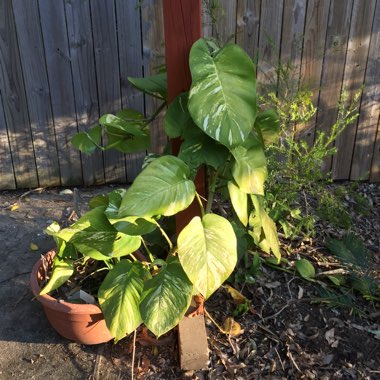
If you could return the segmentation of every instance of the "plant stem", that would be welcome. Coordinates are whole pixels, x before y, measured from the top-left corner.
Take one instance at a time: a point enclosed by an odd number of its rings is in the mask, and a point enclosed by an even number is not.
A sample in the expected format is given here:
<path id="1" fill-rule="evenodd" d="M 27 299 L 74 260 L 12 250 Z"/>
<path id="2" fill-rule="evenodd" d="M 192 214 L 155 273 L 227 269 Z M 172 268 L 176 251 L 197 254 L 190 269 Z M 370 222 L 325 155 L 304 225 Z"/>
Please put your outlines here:
<path id="1" fill-rule="evenodd" d="M 209 170 L 212 170 L 211 177 L 211 183 L 210 183 L 208 196 L 205 213 L 209 213 L 211 212 L 212 204 L 214 199 L 215 193 L 216 184 L 218 176 L 218 172 L 211 169 Z"/>
<path id="2" fill-rule="evenodd" d="M 133 380 L 134 378 L 134 367 L 135 357 L 136 341 L 136 330 L 137 332 L 136 328 L 134 331 L 133 342 L 132 360 L 131 367 L 131 379 Z"/>
<path id="3" fill-rule="evenodd" d="M 161 233 L 167 242 L 169 246 L 170 252 L 172 251 L 173 247 L 172 243 L 170 239 L 166 233 L 157 221 L 155 221 L 155 223 L 159 229 Z"/>
<path id="4" fill-rule="evenodd" d="M 203 217 L 205 213 L 205 212 L 202 201 L 200 196 L 196 191 L 196 198 L 198 202 L 201 212 L 201 216 Z"/>
<path id="5" fill-rule="evenodd" d="M 153 255 L 147 246 L 146 243 L 142 237 L 141 239 L 145 249 L 147 252 L 152 263 L 154 261 L 154 257 Z"/>

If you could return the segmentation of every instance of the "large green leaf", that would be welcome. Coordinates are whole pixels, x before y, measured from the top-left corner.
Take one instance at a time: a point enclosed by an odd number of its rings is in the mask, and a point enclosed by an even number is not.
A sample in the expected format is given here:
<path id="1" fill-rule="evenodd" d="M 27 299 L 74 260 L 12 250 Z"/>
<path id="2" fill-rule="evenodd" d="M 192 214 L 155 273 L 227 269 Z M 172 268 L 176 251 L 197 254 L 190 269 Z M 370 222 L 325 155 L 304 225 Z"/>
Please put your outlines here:
<path id="1" fill-rule="evenodd" d="M 193 286 L 183 270 L 180 263 L 176 257 L 170 257 L 167 261 L 167 265 L 154 277 L 146 282 L 141 296 L 140 309 L 141 316 L 145 325 L 158 337 L 164 334 L 177 325 L 182 318 L 189 307 L 191 302 Z"/>
<path id="2" fill-rule="evenodd" d="M 143 78 L 138 78 L 128 77 L 128 81 L 134 86 L 140 90 L 150 95 L 156 96 L 161 98 L 165 100 L 167 99 L 167 84 L 166 73 L 159 74 Z"/>
<path id="3" fill-rule="evenodd" d="M 164 117 L 164 126 L 166 134 L 171 138 L 176 138 L 181 136 L 184 130 L 190 125 L 194 123 L 191 117 L 187 107 L 188 99 L 188 93 L 182 93 L 175 98 L 169 105 Z"/>
<path id="4" fill-rule="evenodd" d="M 107 219 L 102 208 L 95 208 L 84 215 L 75 223 L 71 226 L 61 230 L 54 235 L 72 244 L 82 253 L 97 260 L 107 260 L 111 258 L 119 257 L 127 255 L 137 250 L 141 244 L 141 238 L 138 236 L 131 236 L 124 233 L 120 232 L 113 227 Z"/>
<path id="5" fill-rule="evenodd" d="M 199 39 L 192 47 L 190 53 L 190 68 L 192 76 L 192 86 L 190 91 L 188 107 L 191 115 L 196 124 L 207 134 L 227 147 L 239 145 L 244 142 L 252 130 L 256 114 L 255 68 L 252 61 L 242 48 L 236 45 L 227 45 L 214 56 L 210 52 L 209 47 L 204 39 Z"/>
<path id="6" fill-rule="evenodd" d="M 150 279 L 150 273 L 143 266 L 140 262 L 131 262 L 127 260 L 123 260 L 114 266 L 105 278 L 100 287 L 98 293 L 98 297 L 106 322 L 108 328 L 116 341 L 121 339 L 136 329 L 141 324 L 141 318 L 139 310 L 139 306 L 140 298 L 145 280 Z"/>
<path id="7" fill-rule="evenodd" d="M 245 226 L 247 226 L 249 217 L 248 210 L 248 195 L 240 190 L 238 186 L 232 181 L 228 181 L 228 189 L 232 205 L 241 223 Z"/>
<path id="8" fill-rule="evenodd" d="M 280 124 L 278 116 L 273 109 L 269 109 L 259 113 L 258 112 L 255 122 L 254 127 L 256 131 L 259 135 L 261 139 L 266 146 L 272 144 L 276 142 L 278 138 L 280 130 Z"/>
<path id="9" fill-rule="evenodd" d="M 281 258 L 280 248 L 277 230 L 276 225 L 270 217 L 265 210 L 263 197 L 258 195 L 250 195 L 255 209 L 254 215 L 250 219 L 250 224 L 254 229 L 251 235 L 263 250 L 269 253 L 269 249 L 271 250 L 279 262 Z"/>
<path id="10" fill-rule="evenodd" d="M 156 159 L 151 163 L 138 175 L 122 200 L 119 211 L 119 217 L 130 216 L 144 216 L 163 215 L 168 216 L 173 215 L 189 206 L 192 202 L 195 196 L 195 188 L 194 184 L 189 178 L 190 174 L 190 170 L 186 164 L 178 158 L 173 156 L 163 156 Z"/>
<path id="11" fill-rule="evenodd" d="M 184 270 L 198 291 L 207 299 L 228 277 L 232 272 L 236 264 L 237 258 L 237 240 L 233 228 L 227 219 L 214 214 L 207 214 L 201 219 L 195 216 L 191 221 L 181 232 L 178 237 L 178 256 Z"/>
<path id="12" fill-rule="evenodd" d="M 102 132 L 101 126 L 96 126 L 92 128 L 87 132 L 82 132 L 78 133 L 72 137 L 71 142 L 75 148 L 79 149 L 82 152 L 88 154 L 92 154 L 100 143 Z"/>
<path id="13" fill-rule="evenodd" d="M 74 272 L 74 267 L 73 265 L 74 261 L 70 259 L 60 259 L 57 257 L 55 257 L 53 267 L 53 271 L 51 276 L 49 280 L 42 290 L 40 291 L 40 295 L 46 294 L 58 288 L 62 285 L 71 277 Z"/>
<path id="14" fill-rule="evenodd" d="M 232 174 L 240 190 L 248 194 L 255 194 L 264 195 L 264 183 L 267 177 L 267 166 L 266 159 L 262 145 L 251 135 L 247 145 L 234 148 L 232 151 L 235 161 L 232 168 Z"/>

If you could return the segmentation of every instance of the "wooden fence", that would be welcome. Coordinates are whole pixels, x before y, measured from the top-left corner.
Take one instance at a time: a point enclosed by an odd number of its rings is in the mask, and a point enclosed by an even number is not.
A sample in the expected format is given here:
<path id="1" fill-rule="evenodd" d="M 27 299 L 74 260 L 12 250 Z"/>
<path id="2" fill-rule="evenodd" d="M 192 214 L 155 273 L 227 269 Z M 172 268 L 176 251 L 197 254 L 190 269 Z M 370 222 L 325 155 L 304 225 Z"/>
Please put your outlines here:
<path id="1" fill-rule="evenodd" d="M 147 75 L 164 62 L 162 0 L 53 0 L 0 0 L 0 189 L 27 188 L 39 186 L 64 186 L 130 182 L 139 172 L 144 154 L 124 155 L 112 152 L 98 152 L 92 156 L 83 155 L 71 147 L 70 138 L 78 131 L 85 130 L 96 123 L 100 115 L 114 112 L 123 107 L 133 107 L 150 114 L 156 106 L 151 99 L 146 99 L 127 84 L 127 77 Z M 204 15 L 204 32 L 206 36 L 215 35 L 225 41 L 234 39 L 254 58 L 258 58 L 258 80 L 265 83 L 267 71 L 280 60 L 290 60 L 296 68 L 296 74 L 314 93 L 313 100 L 319 110 L 307 127 L 306 139 L 312 144 L 317 130 L 328 131 L 336 118 L 338 101 L 343 88 L 348 90 L 351 97 L 364 84 L 359 120 L 349 127 L 337 140 L 338 153 L 331 162 L 326 163 L 336 179 L 358 179 L 380 181 L 380 0 L 219 0 L 218 19 L 216 26 L 210 23 L 210 13 Z M 158 124 L 152 134 L 153 149 L 159 152 L 165 144 L 165 136 Z"/>

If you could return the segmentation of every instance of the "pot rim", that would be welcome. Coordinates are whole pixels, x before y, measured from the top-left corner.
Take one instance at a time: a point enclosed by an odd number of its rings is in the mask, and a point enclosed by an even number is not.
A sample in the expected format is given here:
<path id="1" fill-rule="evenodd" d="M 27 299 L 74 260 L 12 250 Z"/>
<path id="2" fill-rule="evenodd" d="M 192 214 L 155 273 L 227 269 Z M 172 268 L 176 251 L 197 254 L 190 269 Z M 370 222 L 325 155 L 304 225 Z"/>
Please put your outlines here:
<path id="1" fill-rule="evenodd" d="M 37 261 L 33 267 L 30 277 L 30 286 L 33 294 L 38 301 L 44 306 L 59 312 L 70 314 L 103 314 L 99 306 L 91 304 L 78 304 L 72 303 L 65 301 L 56 299 L 48 294 L 40 295 L 41 287 L 38 281 L 39 272 L 43 264 L 43 260 L 47 260 L 50 265 L 56 252 L 53 248 L 45 254 Z"/>

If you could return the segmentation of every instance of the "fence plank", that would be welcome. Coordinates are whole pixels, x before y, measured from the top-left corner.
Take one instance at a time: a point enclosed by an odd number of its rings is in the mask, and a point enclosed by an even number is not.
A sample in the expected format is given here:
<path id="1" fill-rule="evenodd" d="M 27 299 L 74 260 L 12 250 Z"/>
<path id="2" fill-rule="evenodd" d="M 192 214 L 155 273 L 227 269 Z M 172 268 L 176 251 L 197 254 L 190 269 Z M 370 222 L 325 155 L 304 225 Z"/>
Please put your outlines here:
<path id="1" fill-rule="evenodd" d="M 375 142 L 374 146 L 374 150 L 371 169 L 370 181 L 375 182 L 380 182 L 380 117 L 379 119 L 377 129 L 377 133 Z"/>
<path id="2" fill-rule="evenodd" d="M 17 0 L 12 1 L 14 12 L 24 78 L 32 133 L 39 181 L 39 186 L 55 186 L 60 185 L 60 178 L 59 165 L 52 114 L 50 99 L 50 95 L 42 37 L 38 5 L 36 0 L 27 1 Z"/>
<path id="3" fill-rule="evenodd" d="M 121 87 L 122 105 L 123 108 L 133 108 L 144 113 L 144 98 L 142 93 L 129 84 L 128 80 L 128 76 L 137 77 L 143 77 L 143 71 L 142 48 L 141 34 L 136 32 L 140 27 L 140 8 L 135 6 L 134 2 L 126 2 L 123 0 L 116 0 L 117 19 L 118 31 L 119 51 Z M 126 154 L 127 181 L 132 182 L 141 169 L 142 163 L 145 156 L 145 152 L 140 153 L 130 154 Z"/>
<path id="4" fill-rule="evenodd" d="M 376 140 L 377 126 L 380 114 L 380 85 L 379 85 L 380 71 L 380 1 L 377 1 L 370 43 L 369 53 L 366 70 L 365 82 L 365 86 L 361 103 L 362 103 L 356 137 L 350 178 L 354 180 L 365 179 L 369 178 L 371 171 L 371 163 L 373 154 L 374 142 Z"/>
<path id="5" fill-rule="evenodd" d="M 9 141 L 9 146 L 13 156 L 13 163 L 16 181 L 16 186 L 22 188 L 34 187 L 38 186 L 38 180 L 35 161 L 28 111 L 19 53 L 15 26 L 11 0 L 0 1 L 0 88 L 1 90 L 4 119 L 1 121 L 3 128 L 7 127 L 7 133 Z M 6 189 L 5 179 L 1 186 Z M 0 160 L 6 160 L 5 156 L 1 155 Z"/>
<path id="6" fill-rule="evenodd" d="M 312 0 L 308 2 L 303 49 L 301 75 L 303 83 L 307 88 L 311 90 L 313 94 L 312 99 L 314 105 L 318 105 L 320 87 L 322 71 L 322 65 L 325 46 L 326 34 L 330 4 L 330 0 Z M 308 125 L 300 130 L 300 135 L 309 145 L 313 145 L 316 123 L 316 115 L 309 121 Z"/>
<path id="7" fill-rule="evenodd" d="M 349 91 L 350 96 L 347 103 L 351 102 L 354 95 L 360 89 L 364 82 L 366 66 L 370 41 L 370 37 L 376 2 L 375 0 L 362 1 L 360 0 L 354 0 L 349 39 L 348 45 L 343 83 L 343 87 Z M 349 178 L 353 152 L 357 124 L 355 121 L 354 125 L 348 127 L 337 139 L 336 144 L 338 151 L 333 160 L 332 173 L 334 179 L 345 179 Z"/>
<path id="8" fill-rule="evenodd" d="M 143 51 L 144 73 L 145 76 L 153 74 L 155 72 L 155 68 L 164 63 L 164 40 L 163 17 L 163 11 L 162 0 L 146 0 L 142 5 L 141 11 L 142 13 L 142 31 Z M 167 137 L 162 124 L 162 114 L 152 123 L 151 130 L 151 137 L 152 151 L 156 153 L 162 153 L 168 142 Z M 151 115 L 158 107 L 158 101 L 146 96 L 145 105 L 146 114 Z"/>
<path id="9" fill-rule="evenodd" d="M 277 84 L 277 76 L 275 70 L 278 64 L 279 58 L 281 35 L 281 31 L 283 12 L 283 0 L 262 0 L 259 39 L 259 50 L 257 79 L 259 84 Z"/>
<path id="10" fill-rule="evenodd" d="M 349 32 L 353 0 L 348 0 L 343 2 L 339 0 L 333 0 L 331 4 L 327 33 L 325 52 L 321 85 L 317 116 L 317 130 L 327 132 L 328 134 L 337 117 L 337 106 L 341 95 L 342 83 Z M 329 157 L 324 160 L 324 171 L 331 171 L 332 158 Z"/>
<path id="11" fill-rule="evenodd" d="M 74 97 L 76 112 L 76 117 L 79 131 L 86 131 L 98 122 L 99 114 L 99 109 L 95 68 L 94 53 L 89 0 L 83 0 L 77 1 L 65 0 L 65 9 L 72 71 L 74 91 Z M 97 150 L 91 155 L 82 154 L 81 156 L 83 179 L 84 185 L 94 185 L 103 184 L 105 180 L 104 177 L 103 156 L 101 151 Z"/>
<path id="12" fill-rule="evenodd" d="M 255 62 L 257 62 L 258 56 L 259 37 L 260 19 L 261 0 L 238 0 L 237 5 L 237 16 L 236 37 L 236 41 L 247 53 Z"/>
<path id="13" fill-rule="evenodd" d="M 118 47 L 116 27 L 115 8 L 114 0 L 102 1 L 104 0 L 90 0 L 93 31 L 97 80 L 100 111 L 100 114 L 113 113 L 121 109 L 121 101 L 120 76 L 118 56 Z M 126 183 L 126 175 L 125 158 L 124 154 L 114 151 L 104 151 L 105 177 L 107 183 L 116 182 Z"/>
<path id="14" fill-rule="evenodd" d="M 218 21 L 218 35 L 214 36 L 221 42 L 222 46 L 228 42 L 236 42 L 236 20 L 237 0 L 220 0 L 220 6 L 223 11 L 219 13 L 221 13 Z"/>
<path id="15" fill-rule="evenodd" d="M 77 126 L 73 87 L 73 81 L 71 71 L 70 55 L 67 37 L 66 17 L 65 16 L 64 5 L 62 1 L 39 0 L 39 5 L 42 31 L 45 50 L 48 77 L 50 86 L 50 95 L 53 115 L 59 162 L 61 179 L 61 184 L 65 186 L 82 183 L 82 176 L 81 163 L 79 151 L 74 148 L 70 142 L 71 137 L 78 132 Z"/>
<path id="16" fill-rule="evenodd" d="M 12 160 L 9 143 L 5 120 L 2 97 L 0 92 L 0 158 L 0 189 L 15 189 L 16 187 L 13 165 Z"/>

